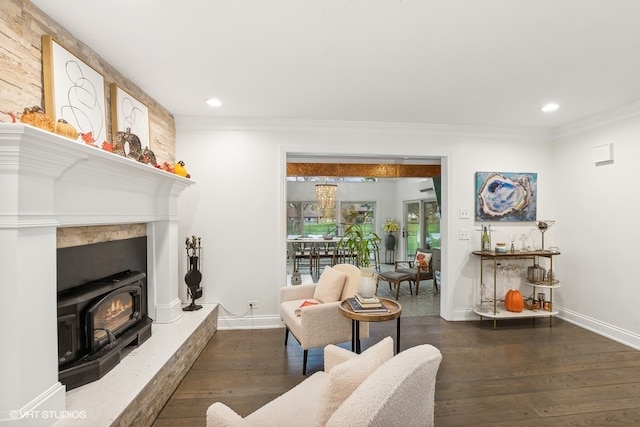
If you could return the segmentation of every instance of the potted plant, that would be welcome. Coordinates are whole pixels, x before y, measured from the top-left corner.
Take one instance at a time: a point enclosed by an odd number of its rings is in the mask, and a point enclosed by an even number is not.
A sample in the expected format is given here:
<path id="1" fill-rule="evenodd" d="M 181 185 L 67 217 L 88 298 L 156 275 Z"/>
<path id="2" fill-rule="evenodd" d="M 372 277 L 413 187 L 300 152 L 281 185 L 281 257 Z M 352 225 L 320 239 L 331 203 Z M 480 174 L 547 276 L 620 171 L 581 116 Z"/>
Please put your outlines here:
<path id="1" fill-rule="evenodd" d="M 399 223 L 394 219 L 388 219 L 383 223 L 383 230 L 387 235 L 385 239 L 385 246 L 387 250 L 391 250 L 395 249 L 396 241 L 395 237 L 392 233 L 399 231 Z"/>
<path id="2" fill-rule="evenodd" d="M 375 232 L 365 232 L 360 224 L 352 224 L 347 227 L 343 236 L 338 243 L 338 246 L 343 247 L 355 256 L 356 260 L 356 265 L 360 267 L 362 276 L 359 285 L 358 293 L 364 297 L 374 297 L 376 288 L 376 280 L 374 276 L 375 268 L 371 266 L 371 247 L 382 240 Z"/>

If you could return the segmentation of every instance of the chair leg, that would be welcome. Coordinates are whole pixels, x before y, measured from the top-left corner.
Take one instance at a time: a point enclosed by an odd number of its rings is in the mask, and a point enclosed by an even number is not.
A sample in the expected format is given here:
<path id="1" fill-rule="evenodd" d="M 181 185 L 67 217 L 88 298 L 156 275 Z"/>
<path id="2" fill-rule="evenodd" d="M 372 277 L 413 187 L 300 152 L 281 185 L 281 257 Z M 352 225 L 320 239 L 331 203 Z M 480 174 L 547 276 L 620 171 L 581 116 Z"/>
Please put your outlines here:
<path id="1" fill-rule="evenodd" d="M 287 327 L 285 327 L 285 338 L 284 343 L 285 347 L 287 346 L 289 333 L 289 328 Z"/>
<path id="2" fill-rule="evenodd" d="M 306 375 L 307 363 L 308 350 L 303 350 L 303 375 Z"/>
<path id="3" fill-rule="evenodd" d="M 419 285 L 420 281 L 419 277 L 417 277 L 416 282 L 416 296 L 418 295 L 419 289 Z"/>
<path id="4" fill-rule="evenodd" d="M 396 302 L 399 298 L 400 286 L 400 283 L 402 282 L 398 281 L 394 284 L 396 284 Z"/>

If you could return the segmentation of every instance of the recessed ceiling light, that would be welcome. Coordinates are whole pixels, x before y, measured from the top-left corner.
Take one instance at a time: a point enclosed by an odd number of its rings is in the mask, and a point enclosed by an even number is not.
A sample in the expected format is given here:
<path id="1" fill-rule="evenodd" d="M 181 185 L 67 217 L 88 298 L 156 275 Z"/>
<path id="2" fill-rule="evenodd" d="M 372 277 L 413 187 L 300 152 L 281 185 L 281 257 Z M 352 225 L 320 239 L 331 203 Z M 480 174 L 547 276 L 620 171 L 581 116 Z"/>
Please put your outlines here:
<path id="1" fill-rule="evenodd" d="M 553 112 L 559 109 L 559 105 L 555 103 L 548 103 L 541 107 L 541 111 L 546 112 Z"/>
<path id="2" fill-rule="evenodd" d="M 206 100 L 206 102 L 207 104 L 212 107 L 219 107 L 223 104 L 222 103 L 219 99 L 215 98 L 210 98 Z"/>

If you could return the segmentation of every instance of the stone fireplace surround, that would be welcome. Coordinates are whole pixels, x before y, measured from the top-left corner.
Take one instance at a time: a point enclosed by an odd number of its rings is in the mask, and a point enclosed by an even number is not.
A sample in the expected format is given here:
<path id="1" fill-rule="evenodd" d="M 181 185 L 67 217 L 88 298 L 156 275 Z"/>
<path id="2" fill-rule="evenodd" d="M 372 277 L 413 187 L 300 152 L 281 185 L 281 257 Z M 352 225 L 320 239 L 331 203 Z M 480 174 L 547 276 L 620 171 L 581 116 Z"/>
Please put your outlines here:
<path id="1" fill-rule="evenodd" d="M 158 324 L 176 322 L 182 315 L 181 302 L 178 296 L 179 240 L 178 235 L 177 198 L 193 181 L 27 125 L 0 123 L 0 294 L 0 336 L 5 344 L 10 342 L 14 351 L 0 353 L 0 377 L 4 380 L 0 392 L 0 421 L 8 421 L 7 425 L 50 425 L 54 420 L 18 420 L 6 415 L 11 411 L 65 411 L 65 387 L 58 381 L 56 313 L 56 229 L 62 227 L 141 223 L 147 223 L 148 289 L 148 313 Z"/>

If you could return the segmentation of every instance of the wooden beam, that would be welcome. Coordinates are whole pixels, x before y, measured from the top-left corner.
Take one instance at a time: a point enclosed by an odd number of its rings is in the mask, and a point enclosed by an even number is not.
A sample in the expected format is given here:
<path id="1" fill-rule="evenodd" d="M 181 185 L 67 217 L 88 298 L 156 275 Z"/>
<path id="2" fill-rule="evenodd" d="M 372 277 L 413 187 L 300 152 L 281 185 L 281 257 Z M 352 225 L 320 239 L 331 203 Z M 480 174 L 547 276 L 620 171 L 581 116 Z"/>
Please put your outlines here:
<path id="1" fill-rule="evenodd" d="M 287 176 L 313 176 L 336 177 L 356 177 L 379 178 L 416 177 L 429 177 L 440 176 L 441 169 L 440 165 L 408 165 L 386 164 L 354 164 L 332 163 L 287 163 Z"/>

